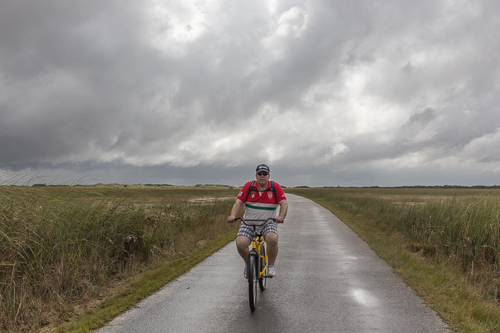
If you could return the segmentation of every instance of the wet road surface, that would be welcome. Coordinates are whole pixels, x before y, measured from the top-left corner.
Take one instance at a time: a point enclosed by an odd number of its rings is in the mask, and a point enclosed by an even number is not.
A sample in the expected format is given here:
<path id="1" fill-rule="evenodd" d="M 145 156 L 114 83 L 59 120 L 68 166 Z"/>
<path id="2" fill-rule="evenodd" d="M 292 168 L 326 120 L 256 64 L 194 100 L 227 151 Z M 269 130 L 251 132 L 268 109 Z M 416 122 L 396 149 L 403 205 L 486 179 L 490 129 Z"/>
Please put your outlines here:
<path id="1" fill-rule="evenodd" d="M 276 264 L 277 277 L 268 280 L 267 290 L 259 294 L 256 312 L 250 312 L 248 301 L 248 285 L 243 276 L 243 261 L 238 255 L 233 242 L 151 296 L 98 331 L 98 333 L 191 332 L 365 332 L 429 333 L 451 332 L 446 325 L 392 270 L 374 251 L 343 223 L 326 209 L 305 198 L 288 194 L 289 211 L 285 224 L 279 227 L 279 239 L 280 251 Z"/>

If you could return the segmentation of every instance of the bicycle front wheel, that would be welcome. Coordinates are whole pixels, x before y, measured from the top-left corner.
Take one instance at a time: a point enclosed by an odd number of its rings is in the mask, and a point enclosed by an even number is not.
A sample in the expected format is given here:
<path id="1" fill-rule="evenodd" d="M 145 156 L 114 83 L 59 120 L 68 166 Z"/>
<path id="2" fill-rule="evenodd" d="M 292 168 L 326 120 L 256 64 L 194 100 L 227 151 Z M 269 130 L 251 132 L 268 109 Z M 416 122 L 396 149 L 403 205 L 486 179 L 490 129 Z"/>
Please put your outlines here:
<path id="1" fill-rule="evenodd" d="M 248 258 L 247 270 L 247 275 L 249 286 L 249 302 L 250 308 L 252 312 L 255 310 L 257 301 L 258 283 L 258 276 L 259 276 L 257 264 L 257 258 L 255 254 L 250 254 Z"/>
<path id="2" fill-rule="evenodd" d="M 266 243 L 263 243 L 260 249 L 260 259 L 259 272 L 263 273 L 259 275 L 259 282 L 260 290 L 263 291 L 266 289 L 266 285 L 267 277 L 266 279 L 267 273 L 267 260 L 266 247 Z"/>

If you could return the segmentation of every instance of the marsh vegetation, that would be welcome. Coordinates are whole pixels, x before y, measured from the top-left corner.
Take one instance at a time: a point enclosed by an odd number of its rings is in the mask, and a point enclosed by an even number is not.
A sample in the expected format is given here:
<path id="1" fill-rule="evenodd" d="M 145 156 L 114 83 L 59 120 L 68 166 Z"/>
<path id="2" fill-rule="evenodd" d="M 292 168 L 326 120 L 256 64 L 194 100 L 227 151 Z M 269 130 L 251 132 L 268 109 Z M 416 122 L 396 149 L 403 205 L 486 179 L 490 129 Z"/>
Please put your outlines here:
<path id="1" fill-rule="evenodd" d="M 78 186 L 44 186 L 24 187 L 2 186 L 0 190 L 0 331 L 36 331 L 50 323 L 68 320 L 78 312 L 78 305 L 86 300 L 90 302 L 98 300 L 109 285 L 147 269 L 157 261 L 167 261 L 181 258 L 206 242 L 236 227 L 228 224 L 226 219 L 238 190 L 223 188 L 189 188 L 121 186 L 106 187 Z"/>
<path id="2" fill-rule="evenodd" d="M 371 245 L 387 262 L 445 318 L 459 331 L 476 332 L 498 332 L 500 325 L 500 215 L 500 189 L 447 188 L 317 188 L 315 189 L 290 189 L 286 191 L 313 199 L 335 213 Z"/>

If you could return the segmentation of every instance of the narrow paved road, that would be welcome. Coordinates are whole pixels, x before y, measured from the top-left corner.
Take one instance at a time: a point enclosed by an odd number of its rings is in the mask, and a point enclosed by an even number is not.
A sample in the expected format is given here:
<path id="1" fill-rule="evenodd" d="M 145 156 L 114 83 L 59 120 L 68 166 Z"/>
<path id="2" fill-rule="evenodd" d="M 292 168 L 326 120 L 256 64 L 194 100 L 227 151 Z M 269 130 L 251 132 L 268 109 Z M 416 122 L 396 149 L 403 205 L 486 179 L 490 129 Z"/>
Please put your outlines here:
<path id="1" fill-rule="evenodd" d="M 277 276 L 268 281 L 268 289 L 260 294 L 256 311 L 251 314 L 248 304 L 248 287 L 243 275 L 243 262 L 238 256 L 233 242 L 188 272 L 101 329 L 98 333 L 193 332 L 369 332 L 425 333 L 451 332 L 446 325 L 359 237 L 329 211 L 307 199 L 288 194 L 289 213 L 284 225 L 280 226 L 280 253 L 276 264 Z"/>

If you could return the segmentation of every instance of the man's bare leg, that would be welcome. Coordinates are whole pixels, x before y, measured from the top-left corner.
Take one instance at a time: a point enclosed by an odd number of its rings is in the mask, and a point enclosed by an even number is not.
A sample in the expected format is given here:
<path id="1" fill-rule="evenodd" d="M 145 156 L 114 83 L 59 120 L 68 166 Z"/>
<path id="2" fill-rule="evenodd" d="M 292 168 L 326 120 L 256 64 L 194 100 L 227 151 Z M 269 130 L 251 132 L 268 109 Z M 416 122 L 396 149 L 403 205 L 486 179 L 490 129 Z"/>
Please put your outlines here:
<path id="1" fill-rule="evenodd" d="M 236 244 L 238 252 L 245 262 L 245 265 L 247 265 L 248 256 L 249 252 L 249 247 L 251 243 L 251 241 L 248 237 L 239 235 L 241 236 L 236 236 Z"/>
<path id="2" fill-rule="evenodd" d="M 276 233 L 272 232 L 268 232 L 264 237 L 267 244 L 268 263 L 270 266 L 274 266 L 275 261 L 277 257 L 278 251 L 278 236 Z"/>

